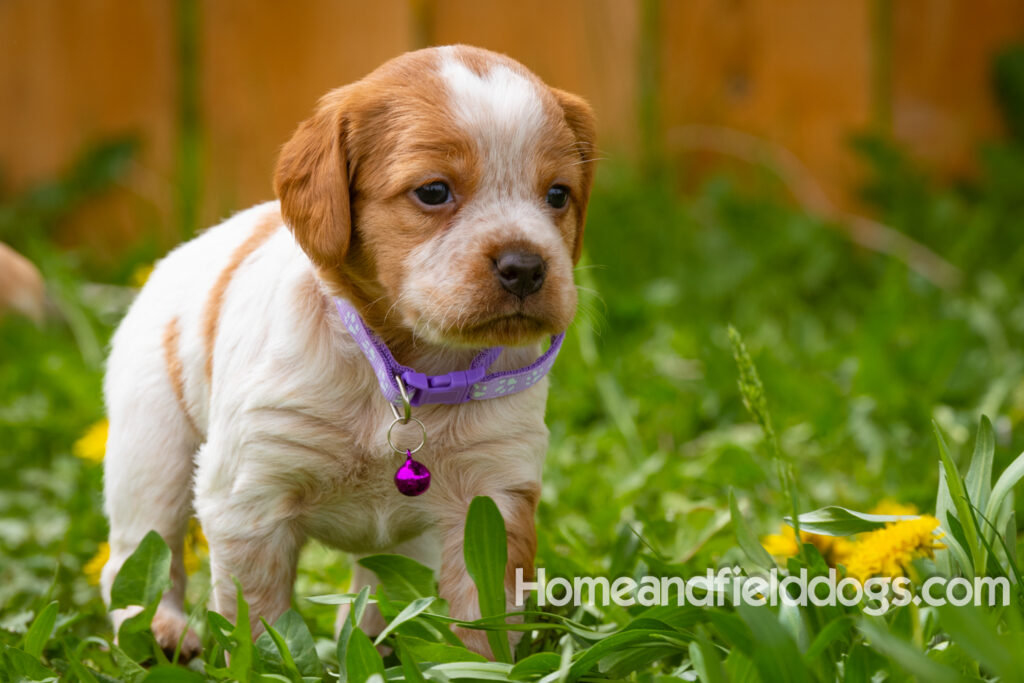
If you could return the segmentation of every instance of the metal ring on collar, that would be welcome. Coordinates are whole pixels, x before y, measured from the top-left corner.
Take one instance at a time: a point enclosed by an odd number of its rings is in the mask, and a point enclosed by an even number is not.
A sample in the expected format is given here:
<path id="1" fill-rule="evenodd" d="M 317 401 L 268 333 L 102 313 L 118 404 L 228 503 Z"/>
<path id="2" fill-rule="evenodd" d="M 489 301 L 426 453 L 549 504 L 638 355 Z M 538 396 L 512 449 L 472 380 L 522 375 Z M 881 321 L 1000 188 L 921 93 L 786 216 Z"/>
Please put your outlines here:
<path id="1" fill-rule="evenodd" d="M 401 419 L 396 417 L 387 430 L 387 441 L 389 445 L 396 453 L 403 454 L 407 452 L 411 453 L 415 453 L 421 449 L 425 444 L 426 440 L 426 430 L 424 424 L 416 418 L 410 417 L 408 421 L 415 422 L 421 428 L 421 443 L 414 448 L 410 449 L 399 448 L 394 445 L 392 441 L 392 433 L 393 427 L 397 424 L 405 424 L 406 422 Z"/>
<path id="2" fill-rule="evenodd" d="M 396 420 L 398 420 L 405 424 L 409 422 L 411 418 L 411 404 L 406 387 L 400 376 L 395 375 L 394 378 L 399 390 L 401 397 L 404 416 L 399 414 L 398 409 L 394 403 L 389 403 Z"/>

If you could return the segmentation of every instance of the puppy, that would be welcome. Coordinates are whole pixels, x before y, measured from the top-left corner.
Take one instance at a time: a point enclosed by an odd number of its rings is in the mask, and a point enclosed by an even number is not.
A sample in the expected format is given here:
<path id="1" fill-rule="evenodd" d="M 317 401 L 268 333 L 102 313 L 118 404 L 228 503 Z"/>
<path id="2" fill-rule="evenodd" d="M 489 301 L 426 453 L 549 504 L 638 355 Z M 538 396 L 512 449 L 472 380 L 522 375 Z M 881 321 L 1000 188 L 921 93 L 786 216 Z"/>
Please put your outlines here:
<path id="1" fill-rule="evenodd" d="M 537 360 L 543 339 L 567 329 L 577 307 L 572 267 L 580 257 L 585 215 L 594 169 L 594 116 L 584 100 L 548 86 L 521 65 L 505 56 L 463 45 L 413 51 L 388 62 L 362 80 L 328 93 L 283 149 L 274 175 L 278 200 L 248 209 L 178 248 L 161 261 L 114 335 L 104 385 L 110 428 L 105 465 L 105 509 L 110 522 L 110 556 L 101 583 L 107 599 L 118 569 L 150 529 L 158 531 L 173 550 L 173 588 L 164 596 L 151 626 L 161 646 L 172 650 L 185 629 L 182 543 L 190 516 L 198 516 L 209 542 L 215 611 L 235 617 L 235 577 L 241 582 L 256 631 L 260 615 L 271 622 L 289 608 L 298 553 L 310 537 L 358 556 L 384 552 L 405 554 L 439 570 L 440 593 L 458 619 L 478 618 L 477 594 L 463 562 L 463 527 L 468 504 L 476 496 L 491 496 L 504 517 L 508 534 L 507 597 L 517 568 L 531 576 L 535 549 L 534 517 L 548 435 L 544 422 L 546 379 L 507 397 L 413 408 L 428 436 L 416 457 L 433 473 L 430 489 L 420 497 L 402 496 L 392 481 L 405 456 L 390 448 L 386 433 L 394 418 L 371 364 L 336 309 L 335 298 L 346 300 L 401 364 L 427 374 L 466 370 L 481 348 L 506 346 L 490 371 L 521 369 Z M 397 426 L 392 437 L 400 449 L 417 445 L 419 430 Z M 461 632 L 469 648 L 490 654 L 483 632 Z M 356 564 L 351 591 L 376 582 L 375 576 Z M 198 651 L 196 636 L 187 632 L 186 655 Z M 115 627 L 129 615 L 119 609 L 113 616 Z"/>

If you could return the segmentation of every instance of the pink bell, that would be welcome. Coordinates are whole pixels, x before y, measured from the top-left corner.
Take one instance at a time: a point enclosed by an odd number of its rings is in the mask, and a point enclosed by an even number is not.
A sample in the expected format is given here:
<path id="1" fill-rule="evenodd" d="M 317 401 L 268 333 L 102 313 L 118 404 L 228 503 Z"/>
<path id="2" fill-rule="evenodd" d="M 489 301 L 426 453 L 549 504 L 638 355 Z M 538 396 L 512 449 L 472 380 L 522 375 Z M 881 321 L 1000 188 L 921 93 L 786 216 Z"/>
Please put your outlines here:
<path id="1" fill-rule="evenodd" d="M 401 494 L 408 496 L 417 496 L 426 492 L 430 485 L 431 473 L 425 465 L 412 458 L 411 451 L 406 450 L 406 460 L 395 473 L 394 480 L 396 487 Z"/>

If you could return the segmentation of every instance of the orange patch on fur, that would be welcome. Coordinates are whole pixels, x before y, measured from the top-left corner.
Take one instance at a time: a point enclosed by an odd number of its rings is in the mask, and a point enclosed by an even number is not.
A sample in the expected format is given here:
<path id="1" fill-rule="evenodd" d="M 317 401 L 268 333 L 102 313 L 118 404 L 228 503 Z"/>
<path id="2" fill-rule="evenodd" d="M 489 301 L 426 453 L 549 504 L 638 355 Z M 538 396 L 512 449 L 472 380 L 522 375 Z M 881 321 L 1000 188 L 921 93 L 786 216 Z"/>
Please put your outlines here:
<path id="1" fill-rule="evenodd" d="M 506 569 L 506 586 L 515 587 L 515 568 L 522 568 L 525 579 L 532 579 L 534 575 L 534 562 L 537 544 L 535 525 L 535 515 L 540 496 L 540 485 L 533 484 L 509 491 L 520 503 L 511 507 L 505 519 L 508 545 L 508 557 Z"/>
<path id="2" fill-rule="evenodd" d="M 179 320 L 177 316 L 170 320 L 165 329 L 162 342 L 166 370 L 173 391 L 180 408 L 191 429 L 196 433 L 200 433 L 190 414 L 185 398 L 183 365 L 178 352 L 178 347 L 180 335 Z"/>
<path id="3" fill-rule="evenodd" d="M 281 226 L 279 214 L 274 213 L 263 219 L 248 238 L 234 250 L 225 268 L 221 272 L 209 293 L 203 312 L 202 329 L 206 352 L 205 373 L 208 380 L 212 379 L 213 361 L 213 354 L 221 311 L 225 294 L 233 276 L 245 260 Z"/>

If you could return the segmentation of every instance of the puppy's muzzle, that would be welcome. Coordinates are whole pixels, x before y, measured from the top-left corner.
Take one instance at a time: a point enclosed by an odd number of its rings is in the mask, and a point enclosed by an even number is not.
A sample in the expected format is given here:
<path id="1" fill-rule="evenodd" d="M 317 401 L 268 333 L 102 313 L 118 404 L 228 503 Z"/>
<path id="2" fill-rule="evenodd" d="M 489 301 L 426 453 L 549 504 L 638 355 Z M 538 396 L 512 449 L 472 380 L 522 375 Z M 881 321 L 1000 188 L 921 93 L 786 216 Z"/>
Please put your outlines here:
<path id="1" fill-rule="evenodd" d="M 501 253 L 495 260 L 495 274 L 502 287 L 507 291 L 522 299 L 537 292 L 542 288 L 546 275 L 546 265 L 542 257 L 535 253 L 518 250 L 511 250 Z"/>

